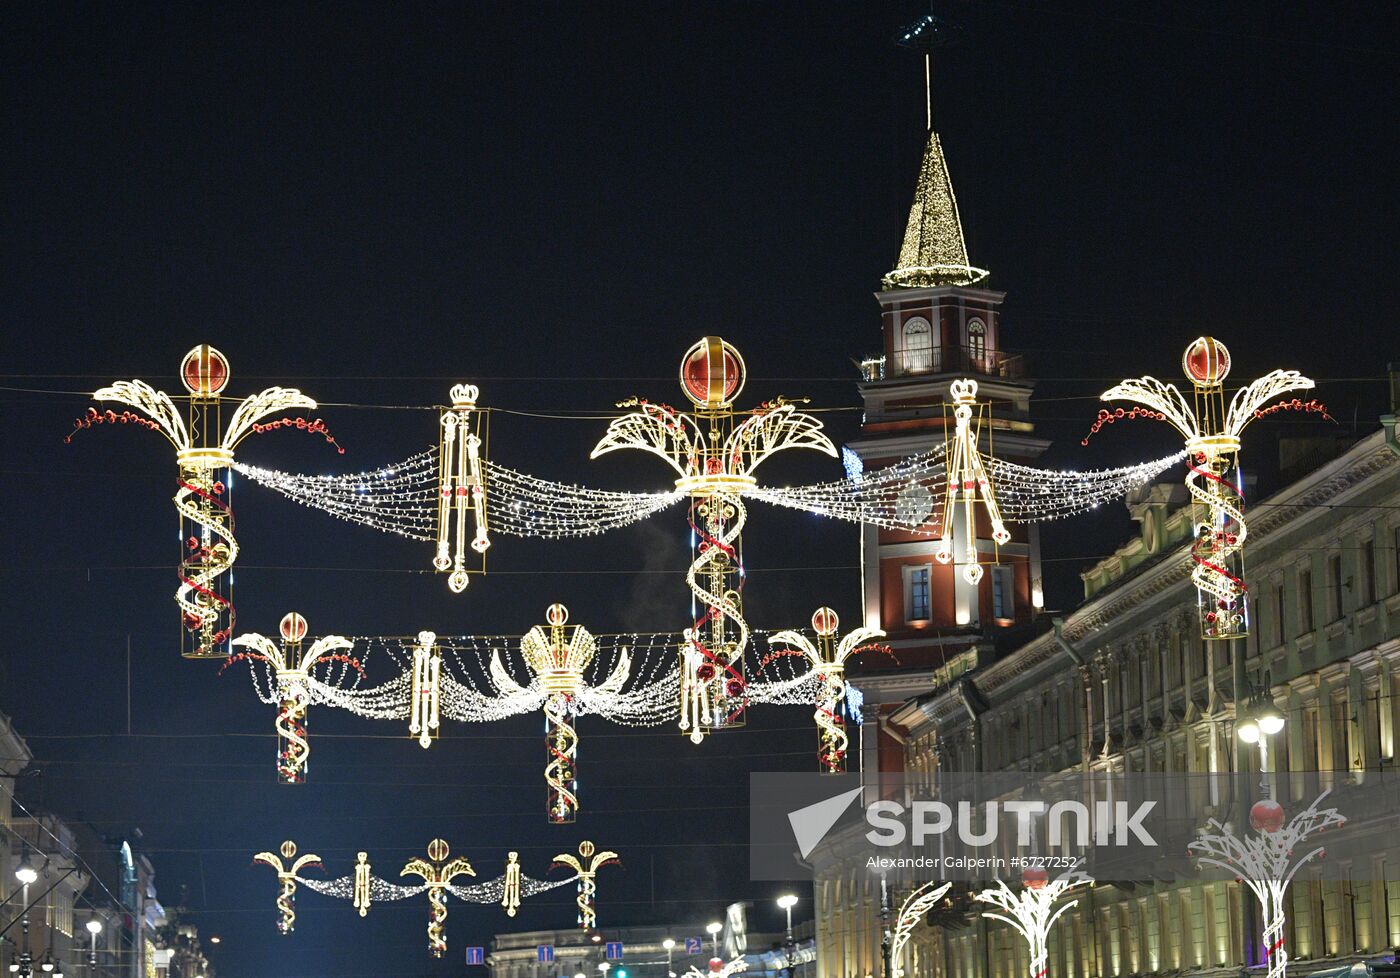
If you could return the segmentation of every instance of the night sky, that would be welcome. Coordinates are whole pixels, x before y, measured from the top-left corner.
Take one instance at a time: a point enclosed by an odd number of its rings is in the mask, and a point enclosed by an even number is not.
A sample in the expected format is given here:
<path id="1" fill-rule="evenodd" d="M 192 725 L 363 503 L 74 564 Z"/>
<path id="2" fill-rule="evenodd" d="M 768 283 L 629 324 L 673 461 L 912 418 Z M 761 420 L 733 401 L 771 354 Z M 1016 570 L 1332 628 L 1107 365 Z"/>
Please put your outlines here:
<path id="1" fill-rule="evenodd" d="M 522 411 L 603 413 L 629 393 L 675 401 L 678 357 L 701 334 L 732 340 L 751 366 L 745 404 L 781 393 L 847 409 L 858 403 L 851 360 L 879 349 L 876 287 L 897 253 L 924 138 L 921 64 L 890 39 L 924 7 L 867 3 L 549 5 L 9 4 L 0 9 L 4 240 L 0 273 L 4 529 L 1 703 L 38 757 L 20 798 L 117 834 L 140 826 L 167 905 L 187 898 L 226 978 L 372 978 L 460 973 L 461 949 L 501 931 L 572 924 L 570 890 L 528 902 L 519 918 L 452 903 L 445 960 L 426 957 L 424 901 L 379 906 L 362 922 L 348 904 L 303 893 L 294 937 L 275 934 L 274 877 L 249 856 L 291 837 L 342 876 L 362 847 L 385 878 L 440 834 L 490 879 L 513 847 L 532 876 L 585 836 L 622 851 L 625 868 L 602 879 L 601 924 L 705 922 L 732 898 L 760 899 L 759 925 L 776 926 L 775 888 L 746 883 L 746 773 L 814 766 L 809 712 L 771 708 L 695 749 L 670 728 L 641 731 L 582 721 L 583 818 L 572 829 L 545 825 L 538 717 L 467 729 L 457 723 L 426 753 L 397 727 L 313 708 L 311 784 L 274 785 L 272 711 L 255 700 L 244 671 L 177 657 L 172 450 L 153 432 L 98 428 L 62 442 L 93 387 L 136 376 L 173 391 L 179 357 L 200 341 L 229 355 L 236 394 L 288 382 L 328 404 L 433 406 L 457 379 L 477 381 L 485 404 Z M 937 11 L 967 28 L 967 44 L 936 59 L 935 116 L 959 198 L 971 257 L 1007 293 L 1002 345 L 1026 353 L 1040 382 L 1034 414 L 1056 443 L 1046 463 L 1086 468 L 1161 456 L 1174 444 L 1167 430 L 1125 423 L 1079 447 L 1103 387 L 1125 375 L 1175 376 L 1184 344 L 1208 332 L 1231 345 L 1237 379 L 1289 365 L 1314 376 L 1343 436 L 1374 429 L 1396 343 L 1396 29 L 1381 5 L 948 2 Z M 236 572 L 240 628 L 271 633 L 285 610 L 305 613 L 315 634 L 520 634 L 558 599 L 594 631 L 679 629 L 687 622 L 685 522 L 679 510 L 596 541 L 543 544 L 498 537 L 489 575 L 455 598 L 426 568 L 430 548 L 340 523 L 245 484 L 234 490 L 243 553 Z M 856 620 L 855 531 L 755 504 L 746 540 L 748 617 L 759 627 L 793 627 L 821 602 Z M 434 412 L 327 406 L 320 411 L 348 454 L 298 432 L 256 436 L 239 451 L 245 461 L 311 472 L 362 471 L 411 455 L 435 440 Z M 492 457 L 519 470 L 611 488 L 656 489 L 668 483 L 658 460 L 621 454 L 587 461 L 604 421 L 494 417 Z M 1116 507 L 1045 531 L 1050 606 L 1072 607 L 1081 570 L 1132 530 Z M 818 458 L 769 462 L 771 480 L 835 479 L 837 464 Z M 1245 444 L 1267 471 L 1271 425 L 1262 423 Z M 839 438 L 852 434 L 857 413 L 823 415 Z"/>

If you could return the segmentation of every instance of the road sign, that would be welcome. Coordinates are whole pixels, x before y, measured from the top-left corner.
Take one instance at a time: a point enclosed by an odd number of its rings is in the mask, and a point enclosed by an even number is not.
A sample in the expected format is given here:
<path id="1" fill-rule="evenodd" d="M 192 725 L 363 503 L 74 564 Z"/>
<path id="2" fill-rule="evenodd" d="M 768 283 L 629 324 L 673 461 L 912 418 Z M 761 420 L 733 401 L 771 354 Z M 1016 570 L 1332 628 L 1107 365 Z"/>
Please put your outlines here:
<path id="1" fill-rule="evenodd" d="M 484 947 L 466 947 L 466 965 L 471 966 L 477 966 L 484 965 Z"/>
<path id="2" fill-rule="evenodd" d="M 537 945 L 537 963 L 554 963 L 554 945 Z"/>
<path id="3" fill-rule="evenodd" d="M 605 956 L 607 960 L 615 961 L 623 959 L 623 942 L 619 941 L 613 941 L 605 943 Z"/>
<path id="4" fill-rule="evenodd" d="M 687 937 L 685 940 L 685 954 L 698 954 L 702 953 L 703 945 L 703 940 L 699 937 Z"/>

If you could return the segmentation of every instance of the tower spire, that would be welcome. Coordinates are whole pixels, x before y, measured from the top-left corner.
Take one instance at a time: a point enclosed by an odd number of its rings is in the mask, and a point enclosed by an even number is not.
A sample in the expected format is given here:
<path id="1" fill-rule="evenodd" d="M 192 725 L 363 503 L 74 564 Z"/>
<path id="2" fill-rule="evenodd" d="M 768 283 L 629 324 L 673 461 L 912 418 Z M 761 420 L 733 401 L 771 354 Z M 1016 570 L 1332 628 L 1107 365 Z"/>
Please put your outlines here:
<path id="1" fill-rule="evenodd" d="M 930 13 L 901 32 L 895 39 L 896 45 L 923 53 L 925 66 L 926 117 L 928 137 L 914 197 L 896 267 L 882 278 L 884 290 L 972 284 L 986 277 L 988 272 L 970 265 L 956 200 L 939 138 L 932 125 L 931 56 L 934 49 L 950 46 L 959 40 L 960 29 Z"/>

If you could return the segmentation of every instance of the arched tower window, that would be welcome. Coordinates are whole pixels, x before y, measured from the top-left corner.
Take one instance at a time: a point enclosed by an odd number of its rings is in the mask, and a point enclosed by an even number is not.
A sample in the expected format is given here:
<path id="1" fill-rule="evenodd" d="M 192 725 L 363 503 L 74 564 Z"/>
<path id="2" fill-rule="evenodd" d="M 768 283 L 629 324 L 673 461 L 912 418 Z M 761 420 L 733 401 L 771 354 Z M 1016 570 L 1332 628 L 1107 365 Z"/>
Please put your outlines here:
<path id="1" fill-rule="evenodd" d="M 967 350 L 970 362 L 973 367 L 984 372 L 988 371 L 987 359 L 986 328 L 985 323 L 979 319 L 974 319 L 969 321 L 967 328 L 968 337 Z"/>
<path id="2" fill-rule="evenodd" d="M 932 341 L 930 324 L 928 320 L 921 317 L 913 317 L 906 321 L 903 328 L 903 366 L 905 371 L 910 372 L 928 371 L 932 365 Z"/>

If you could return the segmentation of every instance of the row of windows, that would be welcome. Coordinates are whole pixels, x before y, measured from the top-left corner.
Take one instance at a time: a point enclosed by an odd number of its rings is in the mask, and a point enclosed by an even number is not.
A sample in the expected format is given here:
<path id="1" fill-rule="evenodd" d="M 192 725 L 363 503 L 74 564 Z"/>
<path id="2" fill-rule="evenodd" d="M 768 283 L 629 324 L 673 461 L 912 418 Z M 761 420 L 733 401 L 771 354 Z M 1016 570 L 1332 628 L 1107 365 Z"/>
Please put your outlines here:
<path id="1" fill-rule="evenodd" d="M 1312 563 L 1308 563 L 1295 571 L 1291 589 L 1286 581 L 1277 581 L 1270 585 L 1267 598 L 1269 614 L 1261 624 L 1265 647 L 1281 645 L 1290 638 L 1311 633 L 1316 627 L 1342 618 L 1347 611 L 1372 606 L 1379 600 L 1380 571 L 1389 564 L 1392 593 L 1400 589 L 1400 525 L 1391 529 L 1390 546 L 1379 551 L 1373 538 L 1363 539 L 1353 551 L 1355 573 L 1349 576 L 1342 551 L 1330 552 L 1324 560 L 1324 580 L 1320 589 L 1315 587 Z M 1327 621 L 1318 622 L 1319 604 Z M 1290 605 L 1296 609 L 1296 614 L 1290 613 Z"/>
<path id="2" fill-rule="evenodd" d="M 931 593 L 932 565 L 912 565 L 905 568 L 904 583 L 904 604 L 906 624 L 920 624 L 932 620 Z M 1006 565 L 996 565 L 988 569 L 992 592 L 992 616 L 999 620 L 1014 620 L 1016 614 L 1015 605 L 1015 583 L 1014 568 Z"/>
<path id="3" fill-rule="evenodd" d="M 906 321 L 903 328 L 902 361 L 904 369 L 912 371 L 927 370 L 933 368 L 933 341 L 931 324 L 926 318 L 915 317 Z M 976 362 L 985 359 L 987 352 L 987 330 L 984 322 L 978 318 L 968 321 L 966 348 L 968 356 Z"/>

